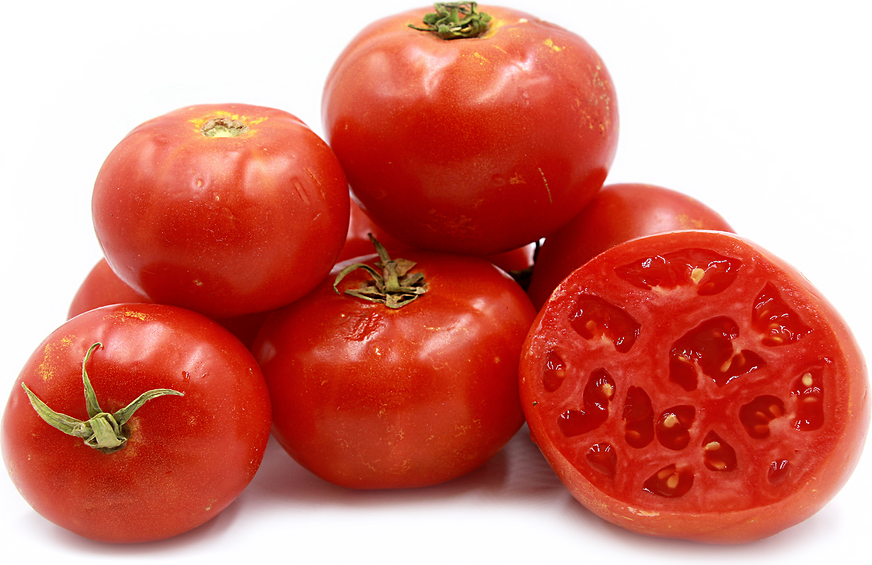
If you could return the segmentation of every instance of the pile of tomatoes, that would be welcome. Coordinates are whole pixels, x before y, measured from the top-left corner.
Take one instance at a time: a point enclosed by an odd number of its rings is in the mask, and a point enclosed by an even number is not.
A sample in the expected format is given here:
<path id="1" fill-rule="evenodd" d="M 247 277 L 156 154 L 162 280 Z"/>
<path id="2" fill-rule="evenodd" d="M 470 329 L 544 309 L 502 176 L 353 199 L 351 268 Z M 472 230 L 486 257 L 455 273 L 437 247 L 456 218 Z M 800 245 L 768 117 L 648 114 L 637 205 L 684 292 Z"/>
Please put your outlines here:
<path id="1" fill-rule="evenodd" d="M 44 517 L 87 538 L 111 542 L 138 542 L 172 537 L 208 521 L 238 497 L 258 470 L 270 433 L 300 465 L 330 483 L 357 489 L 413 488 L 447 482 L 485 464 L 526 424 L 548 462 L 574 496 L 594 513 L 634 532 L 720 543 L 738 543 L 766 537 L 810 517 L 840 490 L 859 460 L 869 425 L 870 403 L 865 363 L 855 339 L 835 309 L 794 269 L 733 230 L 719 214 L 688 196 L 655 185 L 605 183 L 617 149 L 619 123 L 615 88 L 603 61 L 579 35 L 514 10 L 462 1 L 404 13 L 372 23 L 350 42 L 329 73 L 321 102 L 325 140 L 286 111 L 242 104 L 200 105 L 178 109 L 137 126 L 109 153 L 96 178 L 92 201 L 93 223 L 104 255 L 73 298 L 68 320 L 37 347 L 12 389 L 2 422 L 2 457 L 19 492 Z M 119 515 L 135 518 L 138 528 L 114 529 Z"/>

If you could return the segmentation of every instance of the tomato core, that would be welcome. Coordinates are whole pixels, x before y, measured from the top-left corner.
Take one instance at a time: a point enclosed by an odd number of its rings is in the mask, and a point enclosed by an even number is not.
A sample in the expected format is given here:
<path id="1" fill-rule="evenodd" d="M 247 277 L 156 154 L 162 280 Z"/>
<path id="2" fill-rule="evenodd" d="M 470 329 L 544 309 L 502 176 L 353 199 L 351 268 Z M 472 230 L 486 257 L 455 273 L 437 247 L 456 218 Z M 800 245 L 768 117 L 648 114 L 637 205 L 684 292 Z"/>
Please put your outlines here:
<path id="1" fill-rule="evenodd" d="M 236 137 L 249 131 L 249 127 L 241 121 L 224 117 L 219 117 L 208 120 L 201 127 L 201 133 L 207 137 Z"/>

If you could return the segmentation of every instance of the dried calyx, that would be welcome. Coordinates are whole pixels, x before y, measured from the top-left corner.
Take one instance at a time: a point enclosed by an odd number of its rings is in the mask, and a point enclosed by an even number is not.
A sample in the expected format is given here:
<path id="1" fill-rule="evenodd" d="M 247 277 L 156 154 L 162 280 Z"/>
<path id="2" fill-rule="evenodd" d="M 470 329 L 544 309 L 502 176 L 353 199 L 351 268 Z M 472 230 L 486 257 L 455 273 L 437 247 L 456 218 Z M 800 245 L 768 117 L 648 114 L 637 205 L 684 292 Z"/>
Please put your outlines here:
<path id="1" fill-rule="evenodd" d="M 409 24 L 411 28 L 421 31 L 433 32 L 443 39 L 457 39 L 478 37 L 485 32 L 491 19 L 490 15 L 478 11 L 477 2 L 448 2 L 433 4 L 436 12 L 426 14 L 423 19 L 424 28 Z"/>
<path id="2" fill-rule="evenodd" d="M 359 287 L 344 290 L 346 294 L 371 302 L 381 303 L 390 308 L 395 309 L 400 308 L 412 302 L 427 292 L 427 284 L 422 273 L 418 272 L 414 273 L 409 272 L 417 263 L 403 259 L 391 260 L 385 248 L 369 233 L 370 239 L 378 252 L 379 260 L 375 265 L 381 268 L 381 272 L 364 263 L 355 263 L 344 268 L 338 273 L 333 285 L 335 291 L 339 293 L 339 284 L 347 275 L 356 270 L 361 269 L 369 273 L 373 279 Z"/>

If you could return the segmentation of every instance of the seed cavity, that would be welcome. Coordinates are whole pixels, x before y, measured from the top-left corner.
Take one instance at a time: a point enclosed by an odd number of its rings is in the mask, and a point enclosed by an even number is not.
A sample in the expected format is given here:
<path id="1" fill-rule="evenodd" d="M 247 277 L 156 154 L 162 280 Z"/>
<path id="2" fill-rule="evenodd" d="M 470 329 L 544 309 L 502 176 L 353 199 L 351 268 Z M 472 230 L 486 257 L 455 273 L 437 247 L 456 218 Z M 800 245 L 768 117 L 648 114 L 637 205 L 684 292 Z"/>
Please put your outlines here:
<path id="1" fill-rule="evenodd" d="M 625 310 L 606 301 L 598 296 L 582 293 L 577 299 L 575 307 L 569 317 L 570 324 L 580 336 L 589 341 L 600 340 L 610 341 L 618 352 L 627 353 L 633 346 L 640 333 L 641 325 L 628 314 Z"/>
<path id="2" fill-rule="evenodd" d="M 825 369 L 828 364 L 828 359 L 821 359 L 816 366 L 811 367 L 796 377 L 792 384 L 790 393 L 792 398 L 796 400 L 796 410 L 793 428 L 799 431 L 806 432 L 819 429 L 823 426 L 825 417 L 824 412 L 824 381 Z"/>
<path id="3" fill-rule="evenodd" d="M 603 442 L 592 445 L 586 453 L 586 459 L 590 467 L 595 471 L 609 478 L 614 476 L 617 465 L 617 456 L 611 444 Z"/>
<path id="4" fill-rule="evenodd" d="M 690 490 L 694 481 L 694 474 L 688 469 L 679 469 L 674 463 L 661 469 L 645 481 L 643 485 L 643 490 L 656 495 L 668 498 L 674 498 L 682 496 Z"/>
<path id="5" fill-rule="evenodd" d="M 546 391 L 551 392 L 557 391 L 564 381 L 566 376 L 566 366 L 564 361 L 560 355 L 553 351 L 549 351 L 546 357 L 545 366 L 542 377 L 543 385 Z"/>
<path id="6" fill-rule="evenodd" d="M 812 329 L 803 322 L 795 311 L 782 298 L 772 283 L 766 283 L 754 301 L 752 309 L 752 325 L 761 335 L 761 342 L 767 346 L 781 346 L 795 343 L 810 333 Z"/>
<path id="7" fill-rule="evenodd" d="M 622 417 L 624 421 L 625 435 L 625 440 L 631 447 L 639 449 L 645 447 L 651 443 L 655 436 L 653 407 L 649 396 L 642 387 L 632 386 L 627 390 Z"/>
<path id="8" fill-rule="evenodd" d="M 783 401 L 777 397 L 770 395 L 762 395 L 755 398 L 750 402 L 740 407 L 739 412 L 739 418 L 747 434 L 751 437 L 757 439 L 764 439 L 770 435 L 770 423 L 784 414 L 785 410 Z"/>
<path id="9" fill-rule="evenodd" d="M 725 471 L 731 471 L 737 468 L 737 458 L 735 450 L 717 434 L 713 431 L 709 431 L 706 435 L 702 442 L 703 448 L 704 465 L 707 469 L 720 472 Z"/>
<path id="10" fill-rule="evenodd" d="M 695 419 L 695 407 L 688 405 L 681 405 L 670 408 L 663 412 L 659 418 L 655 428 L 658 441 L 663 446 L 669 449 L 678 451 L 684 449 L 690 443 L 690 430 Z"/>
<path id="11" fill-rule="evenodd" d="M 570 437 L 585 434 L 594 430 L 606 422 L 608 417 L 610 400 L 615 390 L 615 382 L 605 369 L 600 368 L 592 372 L 585 387 L 582 400 L 584 405 L 580 408 L 565 410 L 558 418 L 558 427 L 565 436 Z"/>
<path id="12" fill-rule="evenodd" d="M 636 287 L 648 290 L 671 290 L 682 287 L 693 287 L 700 296 L 716 295 L 729 287 L 735 280 L 741 265 L 740 260 L 723 256 L 708 249 L 696 248 L 687 248 L 679 251 L 640 258 L 632 262 L 615 269 L 616 275 Z"/>
<path id="13" fill-rule="evenodd" d="M 703 322 L 676 341 L 670 351 L 669 372 L 670 381 L 674 382 L 686 391 L 694 391 L 698 386 L 698 369 L 713 380 L 718 387 L 723 387 L 735 379 L 764 367 L 765 363 L 761 356 L 750 350 L 736 351 L 732 343 L 739 335 L 739 325 L 729 317 L 721 316 Z"/>

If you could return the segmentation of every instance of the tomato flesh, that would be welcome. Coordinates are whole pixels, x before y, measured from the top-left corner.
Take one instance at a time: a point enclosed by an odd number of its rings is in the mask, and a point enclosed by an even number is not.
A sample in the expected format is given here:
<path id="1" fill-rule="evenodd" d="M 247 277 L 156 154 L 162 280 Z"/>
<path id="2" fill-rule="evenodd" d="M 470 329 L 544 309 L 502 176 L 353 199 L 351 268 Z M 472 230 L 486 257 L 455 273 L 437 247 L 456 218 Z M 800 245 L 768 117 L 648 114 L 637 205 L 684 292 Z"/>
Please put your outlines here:
<path id="1" fill-rule="evenodd" d="M 869 425 L 868 379 L 861 351 L 841 317 L 798 272 L 751 242 L 723 232 L 683 231 L 640 238 L 611 248 L 572 273 L 546 302 L 527 338 L 520 366 L 522 403 L 534 440 L 577 499 L 600 516 L 637 532 L 712 542 L 741 542 L 768 536 L 803 520 L 821 508 L 844 484 L 858 460 Z"/>

